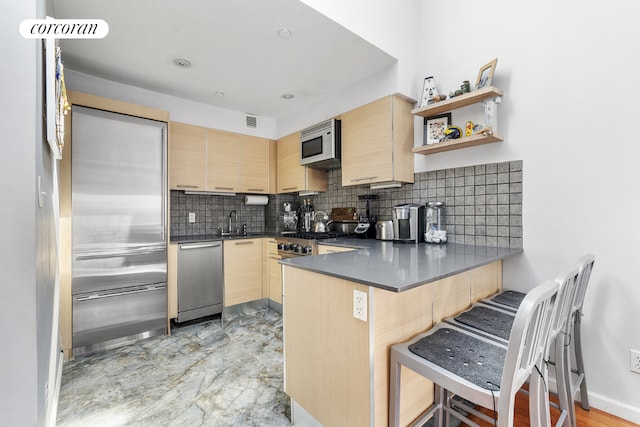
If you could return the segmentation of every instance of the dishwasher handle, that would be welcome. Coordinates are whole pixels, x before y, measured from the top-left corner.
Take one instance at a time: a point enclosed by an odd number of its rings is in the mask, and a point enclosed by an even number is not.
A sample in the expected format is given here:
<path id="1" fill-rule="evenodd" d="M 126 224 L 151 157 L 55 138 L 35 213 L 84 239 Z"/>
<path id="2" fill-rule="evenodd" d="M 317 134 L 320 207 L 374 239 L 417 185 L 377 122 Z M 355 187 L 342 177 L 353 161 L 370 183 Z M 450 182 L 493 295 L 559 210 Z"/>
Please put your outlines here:
<path id="1" fill-rule="evenodd" d="M 216 243 L 197 244 L 189 245 L 185 245 L 183 244 L 179 245 L 181 251 L 182 250 L 196 249 L 203 248 L 214 247 L 218 247 L 222 245 L 222 243 L 220 242 L 214 242 Z"/>

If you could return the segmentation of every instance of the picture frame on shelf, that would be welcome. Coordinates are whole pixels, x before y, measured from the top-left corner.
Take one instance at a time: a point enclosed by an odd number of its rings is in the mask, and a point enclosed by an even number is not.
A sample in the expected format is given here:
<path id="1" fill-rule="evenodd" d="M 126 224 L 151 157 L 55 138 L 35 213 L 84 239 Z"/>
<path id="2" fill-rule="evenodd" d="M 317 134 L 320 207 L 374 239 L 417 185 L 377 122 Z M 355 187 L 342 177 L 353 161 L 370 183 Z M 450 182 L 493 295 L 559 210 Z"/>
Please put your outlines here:
<path id="1" fill-rule="evenodd" d="M 424 124 L 423 145 L 428 145 L 435 144 L 442 141 L 446 135 L 444 133 L 448 126 L 452 124 L 451 117 L 451 113 L 444 113 L 442 114 L 436 115 L 424 118 Z"/>
<path id="2" fill-rule="evenodd" d="M 495 70 L 497 63 L 497 57 L 482 67 L 479 70 L 475 85 L 475 90 L 490 86 L 492 85 L 492 81 Z"/>
<path id="3" fill-rule="evenodd" d="M 423 85 L 423 89 L 421 93 L 421 99 L 419 107 L 421 108 L 426 106 L 429 104 L 434 102 L 433 99 L 434 96 L 438 95 L 436 86 L 435 81 L 433 76 L 429 76 L 424 79 Z"/>

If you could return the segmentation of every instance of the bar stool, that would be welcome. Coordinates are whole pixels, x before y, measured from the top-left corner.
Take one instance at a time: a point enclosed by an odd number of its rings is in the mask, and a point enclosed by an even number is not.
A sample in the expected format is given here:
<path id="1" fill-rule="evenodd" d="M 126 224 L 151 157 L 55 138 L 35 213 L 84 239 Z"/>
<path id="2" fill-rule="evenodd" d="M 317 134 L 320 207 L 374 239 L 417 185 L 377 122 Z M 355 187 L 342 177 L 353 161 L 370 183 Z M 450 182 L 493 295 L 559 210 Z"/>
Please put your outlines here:
<path id="1" fill-rule="evenodd" d="M 576 423 L 575 408 L 573 404 L 577 392 L 580 391 L 581 395 L 581 407 L 585 410 L 590 410 L 583 358 L 580 327 L 582 314 L 582 309 L 587 288 L 595 261 L 595 255 L 589 253 L 580 258 L 577 263 L 579 272 L 577 287 L 571 307 L 571 311 L 569 315 L 569 321 L 566 329 L 563 333 L 564 341 L 563 345 L 555 345 L 558 347 L 563 347 L 565 349 L 559 353 L 556 347 L 556 365 L 560 356 L 565 358 L 562 362 L 565 367 L 564 372 L 566 373 L 560 379 L 556 378 L 558 385 L 558 389 L 562 388 L 566 391 L 567 399 L 571 404 L 569 410 L 570 425 L 575 427 Z M 576 363 L 576 369 L 571 369 L 570 347 L 573 347 Z M 572 380 L 572 373 L 577 375 L 575 381 Z"/>
<path id="2" fill-rule="evenodd" d="M 581 309 L 595 258 L 593 254 L 587 254 L 579 259 L 577 263 L 578 268 L 575 286 L 575 290 L 564 303 L 564 311 L 557 324 L 550 334 L 550 344 L 555 343 L 554 359 L 550 361 L 550 354 L 545 357 L 549 364 L 554 365 L 561 415 L 557 424 L 563 424 L 567 427 L 576 425 L 575 412 L 573 400 L 579 388 L 582 395 L 581 400 L 583 409 L 589 410 L 588 401 L 582 356 L 580 335 L 578 322 L 581 314 Z M 479 302 L 469 309 L 454 317 L 445 319 L 445 321 L 463 328 L 506 342 L 514 316 L 509 310 L 509 306 L 500 308 L 496 305 L 491 305 Z M 570 366 L 571 359 L 569 349 L 572 342 L 574 347 L 578 368 L 572 370 Z M 577 374 L 576 382 L 571 382 L 571 373 Z M 572 330 L 574 339 L 571 335 Z"/>
<path id="3" fill-rule="evenodd" d="M 452 394 L 497 412 L 497 425 L 502 427 L 513 426 L 515 395 L 524 383 L 529 380 L 535 367 L 542 366 L 553 318 L 557 310 L 556 302 L 567 287 L 554 281 L 547 281 L 527 293 L 516 313 L 507 345 L 443 322 L 412 340 L 392 346 L 390 357 L 390 383 L 389 426 L 399 427 L 400 389 L 400 376 L 401 366 L 405 366 L 435 383 L 435 404 L 411 425 L 419 425 L 432 416 L 436 418 L 437 425 L 442 425 L 444 414 L 448 425 L 450 415 L 466 422 L 472 422 L 454 408 L 459 407 L 490 422 L 492 418 L 450 398 Z M 538 411 L 545 394 L 541 381 L 530 381 L 530 397 L 533 402 L 531 416 L 535 423 L 541 425 L 545 420 Z"/>

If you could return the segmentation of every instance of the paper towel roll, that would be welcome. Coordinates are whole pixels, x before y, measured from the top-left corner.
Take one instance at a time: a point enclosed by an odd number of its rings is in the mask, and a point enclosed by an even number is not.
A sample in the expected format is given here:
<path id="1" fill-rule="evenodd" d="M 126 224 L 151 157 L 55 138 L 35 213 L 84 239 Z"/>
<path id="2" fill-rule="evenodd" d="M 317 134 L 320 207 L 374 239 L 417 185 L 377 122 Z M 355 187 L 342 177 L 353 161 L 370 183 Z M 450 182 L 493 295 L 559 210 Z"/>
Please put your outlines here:
<path id="1" fill-rule="evenodd" d="M 247 205 L 267 205 L 268 201 L 268 196 L 256 195 L 245 195 L 244 201 L 246 206 Z"/>

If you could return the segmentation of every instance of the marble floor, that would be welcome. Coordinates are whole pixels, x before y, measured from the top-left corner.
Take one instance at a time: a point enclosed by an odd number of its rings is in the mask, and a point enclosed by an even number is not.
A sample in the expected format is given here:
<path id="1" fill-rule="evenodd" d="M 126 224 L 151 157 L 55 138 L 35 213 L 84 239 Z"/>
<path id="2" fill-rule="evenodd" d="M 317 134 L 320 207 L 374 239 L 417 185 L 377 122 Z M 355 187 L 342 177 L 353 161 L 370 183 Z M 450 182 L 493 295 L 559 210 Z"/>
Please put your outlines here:
<path id="1" fill-rule="evenodd" d="M 226 317 L 222 328 L 220 318 L 173 328 L 172 334 L 151 338 L 118 348 L 80 357 L 64 365 L 58 408 L 57 425 L 62 427 L 89 426 L 216 426 L 250 426 L 273 427 L 290 425 L 290 400 L 283 391 L 282 318 L 279 313 L 268 309 Z"/>

